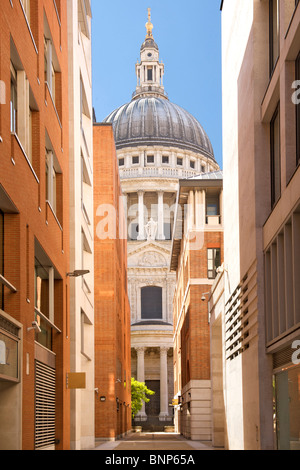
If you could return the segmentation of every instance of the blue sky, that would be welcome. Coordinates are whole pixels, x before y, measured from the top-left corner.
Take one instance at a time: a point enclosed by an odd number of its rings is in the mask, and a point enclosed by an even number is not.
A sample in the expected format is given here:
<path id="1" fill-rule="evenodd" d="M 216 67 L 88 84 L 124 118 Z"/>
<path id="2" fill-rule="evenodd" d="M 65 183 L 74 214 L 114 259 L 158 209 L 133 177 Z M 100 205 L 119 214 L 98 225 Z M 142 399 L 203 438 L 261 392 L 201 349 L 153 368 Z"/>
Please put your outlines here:
<path id="1" fill-rule="evenodd" d="M 93 104 L 98 122 L 102 121 L 111 111 L 130 101 L 136 85 L 135 64 L 140 57 L 140 47 L 146 36 L 147 8 L 151 7 L 154 39 L 160 50 L 160 57 L 165 65 L 164 86 L 170 100 L 188 111 L 197 118 L 207 133 L 213 145 L 216 160 L 222 167 L 221 53 L 221 23 L 220 0 L 115 0 L 111 1 L 92 0 L 93 23 L 92 28 L 93 49 L 92 53 L 93 69 Z"/>

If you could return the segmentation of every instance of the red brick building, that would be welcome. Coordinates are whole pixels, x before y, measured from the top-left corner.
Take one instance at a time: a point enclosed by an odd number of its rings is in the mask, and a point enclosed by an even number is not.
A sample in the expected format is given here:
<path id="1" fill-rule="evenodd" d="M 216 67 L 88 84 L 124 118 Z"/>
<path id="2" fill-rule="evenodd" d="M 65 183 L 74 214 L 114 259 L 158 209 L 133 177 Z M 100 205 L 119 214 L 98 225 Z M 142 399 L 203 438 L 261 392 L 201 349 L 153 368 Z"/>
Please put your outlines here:
<path id="1" fill-rule="evenodd" d="M 95 384 L 96 391 L 95 404 L 95 439 L 113 440 L 127 433 L 131 428 L 131 360 L 130 337 L 130 310 L 127 289 L 127 240 L 125 226 L 125 216 L 113 132 L 111 124 L 94 124 L 94 220 L 95 232 L 94 241 L 95 263 Z"/>
<path id="2" fill-rule="evenodd" d="M 222 171 L 205 174 L 179 182 L 179 196 L 171 258 L 171 270 L 176 272 L 176 285 L 173 308 L 174 326 L 174 379 L 175 419 L 176 431 L 193 440 L 211 440 L 211 384 L 210 361 L 210 333 L 208 303 L 209 293 L 214 280 L 217 274 L 217 268 L 222 265 L 223 253 L 222 189 Z"/>
<path id="3" fill-rule="evenodd" d="M 0 448 L 29 450 L 45 448 L 68 449 L 70 438 L 69 422 L 70 418 L 69 392 L 66 381 L 69 370 L 69 314 L 68 293 L 69 247 L 69 207 L 68 194 L 69 172 L 68 149 L 68 60 L 66 2 L 39 0 L 3 0 L 1 4 L 0 27 L 0 351 Z"/>

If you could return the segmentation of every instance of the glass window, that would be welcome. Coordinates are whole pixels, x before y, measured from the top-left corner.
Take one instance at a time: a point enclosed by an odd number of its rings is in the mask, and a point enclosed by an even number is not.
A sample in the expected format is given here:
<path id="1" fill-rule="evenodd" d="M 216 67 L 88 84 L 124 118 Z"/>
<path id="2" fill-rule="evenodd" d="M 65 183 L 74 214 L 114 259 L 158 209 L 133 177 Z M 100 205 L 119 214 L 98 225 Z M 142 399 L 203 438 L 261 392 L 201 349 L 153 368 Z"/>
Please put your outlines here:
<path id="1" fill-rule="evenodd" d="M 178 166 L 182 166 L 183 164 L 183 159 L 181 158 L 177 158 L 177 164 Z"/>
<path id="2" fill-rule="evenodd" d="M 5 380 L 10 380 L 17 381 L 19 378 L 19 342 L 17 338 L 10 334 L 5 331 L 0 331 L 0 377 Z"/>
<path id="3" fill-rule="evenodd" d="M 166 222 L 165 224 L 164 222 L 164 232 L 165 240 L 171 240 L 172 236 L 171 235 L 171 223 Z"/>
<path id="4" fill-rule="evenodd" d="M 190 162 L 190 166 L 193 170 L 195 167 L 195 161 L 191 160 Z"/>
<path id="5" fill-rule="evenodd" d="M 27 18 L 29 25 L 30 23 L 30 0 L 21 0 L 21 2 L 23 6 L 25 14 Z"/>
<path id="6" fill-rule="evenodd" d="M 120 158 L 119 160 L 119 164 L 120 168 L 122 166 L 124 166 L 125 162 L 124 158 Z"/>
<path id="7" fill-rule="evenodd" d="M 58 170 L 58 164 L 52 151 L 46 151 L 46 160 L 45 164 L 46 180 L 46 201 L 48 201 L 54 213 L 57 215 L 58 189 L 58 176 L 60 172 Z"/>
<path id="8" fill-rule="evenodd" d="M 206 201 L 206 215 L 209 216 L 216 216 L 220 215 L 219 212 L 219 197 L 217 196 L 207 196 Z"/>
<path id="9" fill-rule="evenodd" d="M 300 450 L 300 366 L 285 370 L 275 376 L 276 417 L 277 445 L 278 450 Z"/>
<path id="10" fill-rule="evenodd" d="M 154 163 L 154 155 L 147 155 L 147 163 L 150 164 Z"/>
<path id="11" fill-rule="evenodd" d="M 297 165 L 300 161 L 300 103 L 297 102 L 296 107 L 296 163 Z M 295 64 L 296 68 L 295 73 L 295 79 L 300 82 L 300 53 L 299 53 Z"/>
<path id="12" fill-rule="evenodd" d="M 272 74 L 278 58 L 279 56 L 279 0 L 270 0 L 269 6 L 270 16 L 269 24 L 270 44 L 270 75 Z"/>
<path id="13" fill-rule="evenodd" d="M 132 163 L 135 164 L 139 164 L 139 156 L 133 156 L 132 159 Z"/>
<path id="14" fill-rule="evenodd" d="M 133 240 L 137 240 L 139 233 L 139 225 L 135 223 L 131 223 L 130 230 L 130 239 Z"/>
<path id="15" fill-rule="evenodd" d="M 165 164 L 169 164 L 169 156 L 162 156 L 162 163 Z"/>
<path id="16" fill-rule="evenodd" d="M 271 202 L 272 208 L 279 198 L 281 193 L 281 168 L 280 157 L 281 159 L 280 150 L 280 124 L 279 105 L 275 112 L 270 125 L 271 151 Z"/>
<path id="17" fill-rule="evenodd" d="M 215 279 L 217 274 L 216 269 L 221 265 L 220 250 L 219 248 L 214 248 L 212 249 L 208 249 L 207 253 L 208 261 L 208 279 Z"/>
<path id="18" fill-rule="evenodd" d="M 54 268 L 51 266 L 45 266 L 35 257 L 35 317 L 41 331 L 35 333 L 36 337 L 36 341 L 46 347 L 47 349 L 52 350 L 52 328 L 50 322 L 54 325 Z"/>
<path id="19" fill-rule="evenodd" d="M 148 286 L 150 287 L 143 287 L 141 290 L 141 319 L 162 319 L 162 287 Z"/>
<path id="20" fill-rule="evenodd" d="M 11 64 L 11 88 L 10 109 L 10 113 L 11 123 L 10 127 L 12 133 L 17 133 L 17 73 L 12 63 Z"/>
<path id="21" fill-rule="evenodd" d="M 2 211 L 0 209 L 0 274 L 4 276 L 4 215 Z M 3 298 L 4 293 L 4 289 L 2 284 L 0 282 L 0 307 L 3 311 L 4 309 L 4 296 Z"/>

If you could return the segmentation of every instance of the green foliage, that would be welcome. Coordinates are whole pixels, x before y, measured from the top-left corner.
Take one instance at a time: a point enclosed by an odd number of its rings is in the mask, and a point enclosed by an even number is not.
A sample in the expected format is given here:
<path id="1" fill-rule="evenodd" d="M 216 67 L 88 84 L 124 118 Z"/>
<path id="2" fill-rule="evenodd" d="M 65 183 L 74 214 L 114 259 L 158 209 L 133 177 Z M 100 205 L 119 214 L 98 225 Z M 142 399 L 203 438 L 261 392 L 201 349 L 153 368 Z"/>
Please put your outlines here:
<path id="1" fill-rule="evenodd" d="M 144 384 L 146 383 L 139 382 L 133 378 L 131 380 L 131 401 L 132 417 L 134 418 L 137 413 L 142 409 L 143 403 L 144 402 L 148 403 L 151 399 L 146 396 L 150 396 L 155 394 L 155 392 L 147 388 L 148 387 Z"/>

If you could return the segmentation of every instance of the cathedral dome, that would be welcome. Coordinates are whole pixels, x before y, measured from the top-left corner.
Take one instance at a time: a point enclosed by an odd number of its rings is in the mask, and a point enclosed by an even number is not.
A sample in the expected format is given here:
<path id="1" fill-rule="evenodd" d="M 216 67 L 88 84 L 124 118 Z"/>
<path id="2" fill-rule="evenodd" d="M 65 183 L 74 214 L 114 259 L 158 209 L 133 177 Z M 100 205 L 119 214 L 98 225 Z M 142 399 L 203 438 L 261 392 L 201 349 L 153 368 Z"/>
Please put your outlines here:
<path id="1" fill-rule="evenodd" d="M 113 125 L 116 146 L 117 150 L 130 147 L 145 146 L 158 146 L 175 147 L 194 152 L 199 153 L 215 161 L 213 149 L 210 140 L 199 122 L 187 111 L 163 97 L 142 95 L 133 98 L 131 102 L 124 105 L 112 112 L 104 121 Z"/>

